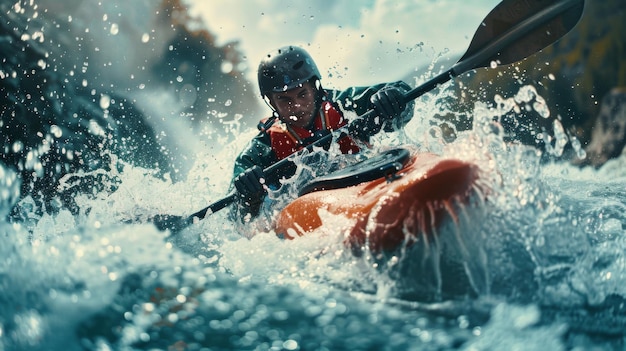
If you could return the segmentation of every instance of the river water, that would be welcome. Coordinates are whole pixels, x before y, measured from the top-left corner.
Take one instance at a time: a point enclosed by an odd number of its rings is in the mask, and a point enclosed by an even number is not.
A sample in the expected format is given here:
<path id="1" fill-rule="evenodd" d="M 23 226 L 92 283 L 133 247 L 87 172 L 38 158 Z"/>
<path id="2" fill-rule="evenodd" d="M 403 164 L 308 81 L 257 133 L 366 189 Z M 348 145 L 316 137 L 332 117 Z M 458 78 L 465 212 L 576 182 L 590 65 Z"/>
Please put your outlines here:
<path id="1" fill-rule="evenodd" d="M 233 224 L 223 210 L 173 236 L 156 229 L 147 219 L 154 214 L 191 214 L 227 194 L 233 158 L 255 131 L 243 131 L 240 139 L 219 148 L 200 137 L 189 141 L 195 150 L 184 179 L 174 182 L 145 169 L 128 165 L 114 175 L 120 180 L 116 190 L 77 197 L 78 215 L 62 210 L 53 216 L 29 210 L 30 198 L 19 201 L 28 221 L 21 223 L 0 222 L 0 350 L 477 350 L 607 350 L 624 348 L 626 277 L 626 243 L 622 236 L 626 225 L 626 156 L 610 161 L 599 170 L 580 169 L 559 158 L 567 143 L 579 150 L 576 140 L 563 133 L 558 122 L 546 137 L 547 151 L 505 142 L 503 130 L 493 121 L 528 108 L 545 115 L 545 103 L 532 86 L 521 86 L 516 94 L 477 103 L 473 112 L 473 131 L 460 133 L 457 141 L 447 144 L 426 117 L 441 109 L 435 96 L 416 101 L 414 120 L 400 133 L 377 137 L 374 146 L 405 145 L 478 164 L 484 193 L 479 200 L 460 207 L 462 220 L 441 230 L 455 233 L 472 249 L 465 259 L 477 294 L 451 294 L 437 300 L 419 300 L 406 293 L 415 277 L 396 273 L 396 263 L 418 261 L 420 253 L 408 250 L 382 261 L 368 254 L 357 258 L 343 248 L 341 231 L 329 229 L 292 241 L 279 240 L 274 233 Z M 6 167 L 0 167 L 0 212 L 3 218 L 18 197 L 17 175 Z M 143 98 L 155 105 L 162 102 L 161 96 L 146 94 Z M 341 218 L 328 218 L 328 228 L 341 227 Z"/>

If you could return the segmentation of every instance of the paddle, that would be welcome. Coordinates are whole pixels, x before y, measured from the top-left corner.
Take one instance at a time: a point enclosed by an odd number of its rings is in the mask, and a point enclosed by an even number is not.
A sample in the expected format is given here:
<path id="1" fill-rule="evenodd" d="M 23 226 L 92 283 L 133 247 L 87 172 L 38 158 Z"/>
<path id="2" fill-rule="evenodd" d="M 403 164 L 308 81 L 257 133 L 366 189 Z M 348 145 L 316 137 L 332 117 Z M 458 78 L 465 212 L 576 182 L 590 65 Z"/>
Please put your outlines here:
<path id="1" fill-rule="evenodd" d="M 504 0 L 489 13 L 477 30 L 466 53 L 453 67 L 406 93 L 404 97 L 406 102 L 416 99 L 427 92 L 461 74 L 475 69 L 513 63 L 523 59 L 554 43 L 572 29 L 581 18 L 585 0 L 559 0 L 555 1 L 539 0 Z M 160 230 L 168 229 L 174 233 L 226 207 L 236 201 L 238 195 L 234 190 L 224 198 L 189 216 L 159 215 L 152 219 L 154 223 Z M 297 153 L 265 169 L 264 173 L 269 176 L 280 174 L 280 169 L 288 167 Z M 327 134 L 305 149 L 311 151 L 313 147 L 327 144 L 332 141 L 333 134 Z M 375 111 L 370 110 L 355 121 L 377 117 Z M 354 128 L 354 122 L 347 128 Z"/>

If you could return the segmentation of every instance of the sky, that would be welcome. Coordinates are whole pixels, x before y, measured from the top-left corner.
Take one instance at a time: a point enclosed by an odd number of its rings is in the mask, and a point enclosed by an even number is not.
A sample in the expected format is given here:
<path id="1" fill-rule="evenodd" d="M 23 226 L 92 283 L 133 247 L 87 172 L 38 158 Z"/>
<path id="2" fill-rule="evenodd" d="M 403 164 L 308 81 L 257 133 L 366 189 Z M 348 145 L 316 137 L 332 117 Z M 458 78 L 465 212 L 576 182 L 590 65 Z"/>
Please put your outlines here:
<path id="1" fill-rule="evenodd" d="M 325 87 L 342 88 L 401 79 L 435 61 L 440 63 L 434 67 L 447 69 L 463 55 L 482 20 L 499 1 L 492 0 L 306 0 L 283 1 L 279 0 L 188 0 L 193 15 L 202 18 L 210 31 L 216 36 L 218 46 L 233 40 L 239 41 L 239 48 L 247 59 L 249 80 L 256 83 L 256 69 L 261 58 L 268 52 L 285 45 L 299 45 L 307 49 L 314 58 L 323 76 L 322 81 Z M 452 59 L 442 67 L 441 57 Z"/>

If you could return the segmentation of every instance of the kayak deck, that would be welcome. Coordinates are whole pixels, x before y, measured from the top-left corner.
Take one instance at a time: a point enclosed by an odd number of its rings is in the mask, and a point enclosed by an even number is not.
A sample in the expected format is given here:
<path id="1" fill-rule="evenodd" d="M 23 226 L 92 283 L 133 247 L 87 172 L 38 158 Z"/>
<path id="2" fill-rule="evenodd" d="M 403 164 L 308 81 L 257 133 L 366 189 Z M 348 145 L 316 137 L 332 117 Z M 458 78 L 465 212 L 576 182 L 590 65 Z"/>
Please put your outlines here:
<path id="1" fill-rule="evenodd" d="M 367 247 L 373 252 L 391 251 L 402 245 L 410 245 L 420 234 L 431 233 L 448 214 L 456 221 L 454 204 L 467 202 L 478 177 L 478 167 L 470 163 L 454 159 L 446 159 L 431 153 L 418 153 L 411 156 L 406 165 L 393 176 L 380 178 L 349 187 L 311 192 L 298 198 L 288 205 L 279 213 L 275 223 L 275 232 L 287 239 L 309 234 L 325 225 L 319 215 L 322 210 L 332 214 L 345 216 L 350 224 L 343 228 L 337 228 L 343 233 L 348 233 L 344 243 L 355 252 Z"/>

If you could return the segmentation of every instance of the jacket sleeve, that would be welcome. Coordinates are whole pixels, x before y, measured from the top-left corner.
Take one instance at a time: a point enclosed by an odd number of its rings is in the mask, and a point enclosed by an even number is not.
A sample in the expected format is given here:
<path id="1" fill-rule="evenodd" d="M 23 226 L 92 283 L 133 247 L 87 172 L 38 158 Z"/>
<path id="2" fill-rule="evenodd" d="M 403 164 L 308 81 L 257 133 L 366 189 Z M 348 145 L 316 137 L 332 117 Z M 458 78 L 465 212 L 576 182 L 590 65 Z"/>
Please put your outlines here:
<path id="1" fill-rule="evenodd" d="M 381 89 L 388 86 L 393 86 L 398 88 L 405 93 L 411 90 L 411 86 L 402 81 L 387 83 L 383 83 L 371 86 L 359 87 L 352 87 L 342 91 L 330 90 L 328 92 L 329 99 L 338 103 L 341 109 L 345 111 L 354 111 L 359 117 L 372 108 L 370 100 L 371 96 Z M 391 123 L 386 124 L 383 128 L 387 133 L 403 127 L 413 118 L 414 102 L 410 100 L 407 104 L 405 109 L 400 116 Z"/>
<path id="2" fill-rule="evenodd" d="M 270 145 L 269 135 L 265 133 L 258 133 L 260 134 L 253 138 L 235 160 L 233 174 L 231 183 L 240 174 L 246 170 L 256 165 L 264 169 L 278 161 Z"/>
<path id="3" fill-rule="evenodd" d="M 270 146 L 269 136 L 265 133 L 259 133 L 256 137 L 251 140 L 235 160 L 233 174 L 230 186 L 230 191 L 234 190 L 234 181 L 237 177 L 248 169 L 256 165 L 264 169 L 276 162 L 276 157 Z M 239 220 L 242 224 L 258 215 L 261 205 L 264 199 L 259 198 L 247 204 L 241 201 L 237 201 L 235 205 L 231 207 L 230 216 L 232 220 Z"/>

